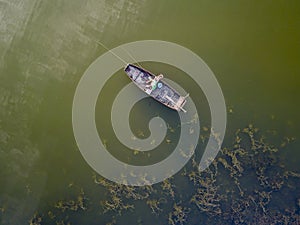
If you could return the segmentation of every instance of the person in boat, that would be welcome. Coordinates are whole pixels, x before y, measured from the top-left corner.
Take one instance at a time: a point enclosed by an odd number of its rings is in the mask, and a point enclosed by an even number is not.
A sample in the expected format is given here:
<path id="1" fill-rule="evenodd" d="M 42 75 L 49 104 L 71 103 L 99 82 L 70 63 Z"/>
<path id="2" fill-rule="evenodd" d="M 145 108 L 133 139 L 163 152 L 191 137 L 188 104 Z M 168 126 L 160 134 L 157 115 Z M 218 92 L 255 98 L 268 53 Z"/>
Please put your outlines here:
<path id="1" fill-rule="evenodd" d="M 158 82 L 164 77 L 162 76 L 164 75 L 160 74 L 159 75 L 154 77 L 153 80 L 150 76 L 149 79 L 146 83 L 151 83 L 147 85 L 146 84 L 146 88 L 151 88 L 149 89 L 155 90 Z"/>

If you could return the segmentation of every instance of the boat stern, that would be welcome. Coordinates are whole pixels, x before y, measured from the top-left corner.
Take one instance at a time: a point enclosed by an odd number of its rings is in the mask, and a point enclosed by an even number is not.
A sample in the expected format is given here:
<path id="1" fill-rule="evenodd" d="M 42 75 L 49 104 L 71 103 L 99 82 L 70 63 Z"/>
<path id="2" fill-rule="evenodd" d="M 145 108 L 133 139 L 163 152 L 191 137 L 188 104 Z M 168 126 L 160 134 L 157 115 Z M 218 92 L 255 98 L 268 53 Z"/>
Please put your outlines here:
<path id="1" fill-rule="evenodd" d="M 186 113 L 187 111 L 183 108 L 186 103 L 187 102 L 186 97 L 184 97 L 180 96 L 180 97 L 175 105 L 176 106 L 174 106 L 177 111 L 182 111 Z"/>

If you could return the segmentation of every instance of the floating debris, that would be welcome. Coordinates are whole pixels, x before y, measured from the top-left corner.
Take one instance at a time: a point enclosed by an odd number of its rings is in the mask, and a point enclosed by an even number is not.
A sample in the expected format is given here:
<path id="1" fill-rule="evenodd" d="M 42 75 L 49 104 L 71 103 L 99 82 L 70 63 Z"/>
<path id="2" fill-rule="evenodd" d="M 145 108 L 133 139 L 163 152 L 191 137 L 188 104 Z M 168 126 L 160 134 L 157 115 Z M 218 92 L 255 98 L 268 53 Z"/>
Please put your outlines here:
<path id="1" fill-rule="evenodd" d="M 169 144 L 172 142 L 170 139 L 166 138 L 166 143 Z"/>
<path id="2" fill-rule="evenodd" d="M 48 211 L 47 215 L 48 215 L 51 220 L 55 219 L 56 218 L 55 214 L 51 211 Z"/>
<path id="3" fill-rule="evenodd" d="M 111 200 L 109 201 L 110 200 L 101 201 L 101 205 L 103 206 L 103 213 L 108 213 L 106 212 L 114 211 L 118 213 L 120 215 L 122 214 L 122 210 L 134 209 L 134 205 L 132 204 L 124 204 L 122 198 L 116 194 L 111 196 Z"/>
<path id="4" fill-rule="evenodd" d="M 137 137 L 145 138 L 145 136 L 146 136 L 142 130 L 138 130 L 137 133 Z"/>
<path id="5" fill-rule="evenodd" d="M 92 177 L 95 184 L 105 190 L 105 199 L 99 201 L 101 206 L 90 203 L 89 209 L 100 211 L 104 217 L 114 215 L 114 219 L 105 225 L 115 225 L 118 218 L 126 224 L 126 217 L 139 208 L 138 202 L 143 202 L 161 222 L 160 224 L 181 225 L 194 224 L 194 221 L 203 221 L 203 224 L 278 224 L 299 224 L 300 218 L 300 199 L 296 191 L 300 184 L 300 172 L 287 170 L 278 152 L 282 147 L 277 147 L 267 143 L 265 138 L 260 134 L 260 130 L 250 123 L 248 127 L 235 131 L 232 146 L 222 147 L 216 159 L 208 159 L 207 163 L 213 162 L 205 171 L 198 172 L 199 159 L 194 155 L 182 172 L 155 185 L 132 186 L 115 183 L 95 174 Z M 87 198 L 81 187 L 79 194 L 74 200 L 58 201 L 54 208 L 45 213 L 53 222 L 62 218 L 59 213 L 69 214 L 76 211 L 85 212 L 87 208 L 86 203 Z M 139 177 L 150 184 L 155 178 L 145 174 L 136 174 L 131 171 L 130 176 Z M 286 196 L 292 201 L 288 204 L 279 204 L 275 201 Z M 203 136 L 203 144 L 208 140 L 210 128 L 202 127 L 208 133 Z M 38 224 L 42 217 L 34 215 L 32 222 Z M 212 129 L 212 135 L 218 143 L 219 136 Z M 143 215 L 140 215 L 138 224 L 143 224 Z M 294 140 L 285 138 L 286 146 Z M 77 186 L 72 182 L 68 186 L 72 188 Z M 188 156 L 185 152 L 181 151 L 182 157 Z M 6 212 L 2 206 L 0 213 Z M 66 225 L 63 221 L 56 223 Z M 121 179 L 127 179 L 123 175 Z"/>
<path id="6" fill-rule="evenodd" d="M 85 210 L 87 209 L 86 205 L 86 201 L 87 199 L 83 190 L 81 189 L 79 194 L 76 200 L 63 201 L 63 200 L 58 201 L 55 205 L 55 208 L 60 209 L 63 213 L 66 210 L 76 211 L 81 210 Z"/>
<path id="7" fill-rule="evenodd" d="M 282 147 L 282 148 L 287 146 L 289 144 L 295 141 L 297 139 L 294 137 L 284 137 L 284 138 L 281 144 L 280 143 L 280 147 Z"/>
<path id="8" fill-rule="evenodd" d="M 175 193 L 174 189 L 175 187 L 171 182 L 171 180 L 175 179 L 173 178 L 167 178 L 169 179 L 165 179 L 161 184 L 162 190 L 167 192 L 165 193 L 169 195 L 172 197 L 173 200 L 175 197 Z"/>
<path id="9" fill-rule="evenodd" d="M 152 212 L 153 213 L 158 215 L 159 213 L 163 211 L 160 207 L 161 203 L 161 200 L 151 199 L 150 199 L 146 201 L 146 203 L 150 208 Z"/>
<path id="10" fill-rule="evenodd" d="M 222 211 L 220 207 L 221 196 L 217 193 L 218 188 L 216 184 L 216 180 L 217 170 L 213 170 L 209 168 L 207 170 L 201 173 L 193 171 L 188 175 L 190 179 L 191 180 L 192 180 L 194 185 L 197 187 L 196 192 L 192 197 L 190 201 L 190 202 L 195 204 L 200 211 L 206 212 L 209 214 L 220 214 Z"/>
<path id="11" fill-rule="evenodd" d="M 181 225 L 186 224 L 187 220 L 187 215 L 190 211 L 191 210 L 187 208 L 175 203 L 173 207 L 172 213 L 171 211 L 169 214 L 168 219 L 168 223 L 171 225 Z"/>
<path id="12" fill-rule="evenodd" d="M 177 130 L 176 129 L 172 127 L 168 122 L 167 124 L 167 128 L 169 132 L 173 133 Z"/>
<path id="13" fill-rule="evenodd" d="M 38 213 L 35 213 L 31 219 L 29 221 L 29 225 L 41 225 L 42 223 L 42 218 L 39 214 L 38 216 Z"/>
<path id="14" fill-rule="evenodd" d="M 69 222 L 65 223 L 65 221 L 63 220 L 59 221 L 56 221 L 56 225 L 71 225 L 71 223 Z"/>

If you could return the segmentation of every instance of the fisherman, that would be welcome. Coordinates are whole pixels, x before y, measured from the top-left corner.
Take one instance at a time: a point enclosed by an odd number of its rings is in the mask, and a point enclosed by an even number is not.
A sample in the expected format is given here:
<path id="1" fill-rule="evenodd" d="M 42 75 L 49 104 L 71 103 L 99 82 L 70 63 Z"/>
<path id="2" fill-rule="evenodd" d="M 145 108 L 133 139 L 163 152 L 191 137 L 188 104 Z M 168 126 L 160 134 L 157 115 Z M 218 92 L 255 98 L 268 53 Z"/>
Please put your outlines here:
<path id="1" fill-rule="evenodd" d="M 158 82 L 163 78 L 163 74 L 159 74 L 159 75 L 154 77 L 153 80 L 150 76 L 149 79 L 146 83 L 151 83 L 147 85 L 146 84 L 146 88 L 150 88 L 151 90 L 155 90 Z"/>

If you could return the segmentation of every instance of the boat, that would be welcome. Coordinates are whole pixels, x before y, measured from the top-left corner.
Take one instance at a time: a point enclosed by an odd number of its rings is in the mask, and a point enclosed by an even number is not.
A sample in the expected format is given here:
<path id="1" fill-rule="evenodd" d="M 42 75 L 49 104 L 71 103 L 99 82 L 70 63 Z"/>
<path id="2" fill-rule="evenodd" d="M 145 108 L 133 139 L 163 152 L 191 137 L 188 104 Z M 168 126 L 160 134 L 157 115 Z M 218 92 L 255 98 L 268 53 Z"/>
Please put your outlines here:
<path id="1" fill-rule="evenodd" d="M 188 95 L 186 96 L 182 96 L 173 88 L 163 80 L 163 75 L 161 74 L 157 76 L 139 66 L 132 64 L 127 64 L 124 70 L 125 72 L 132 81 L 138 87 L 147 94 L 159 102 L 168 107 L 179 112 L 180 111 L 186 112 L 187 111 L 183 108 L 186 103 L 186 99 Z"/>

